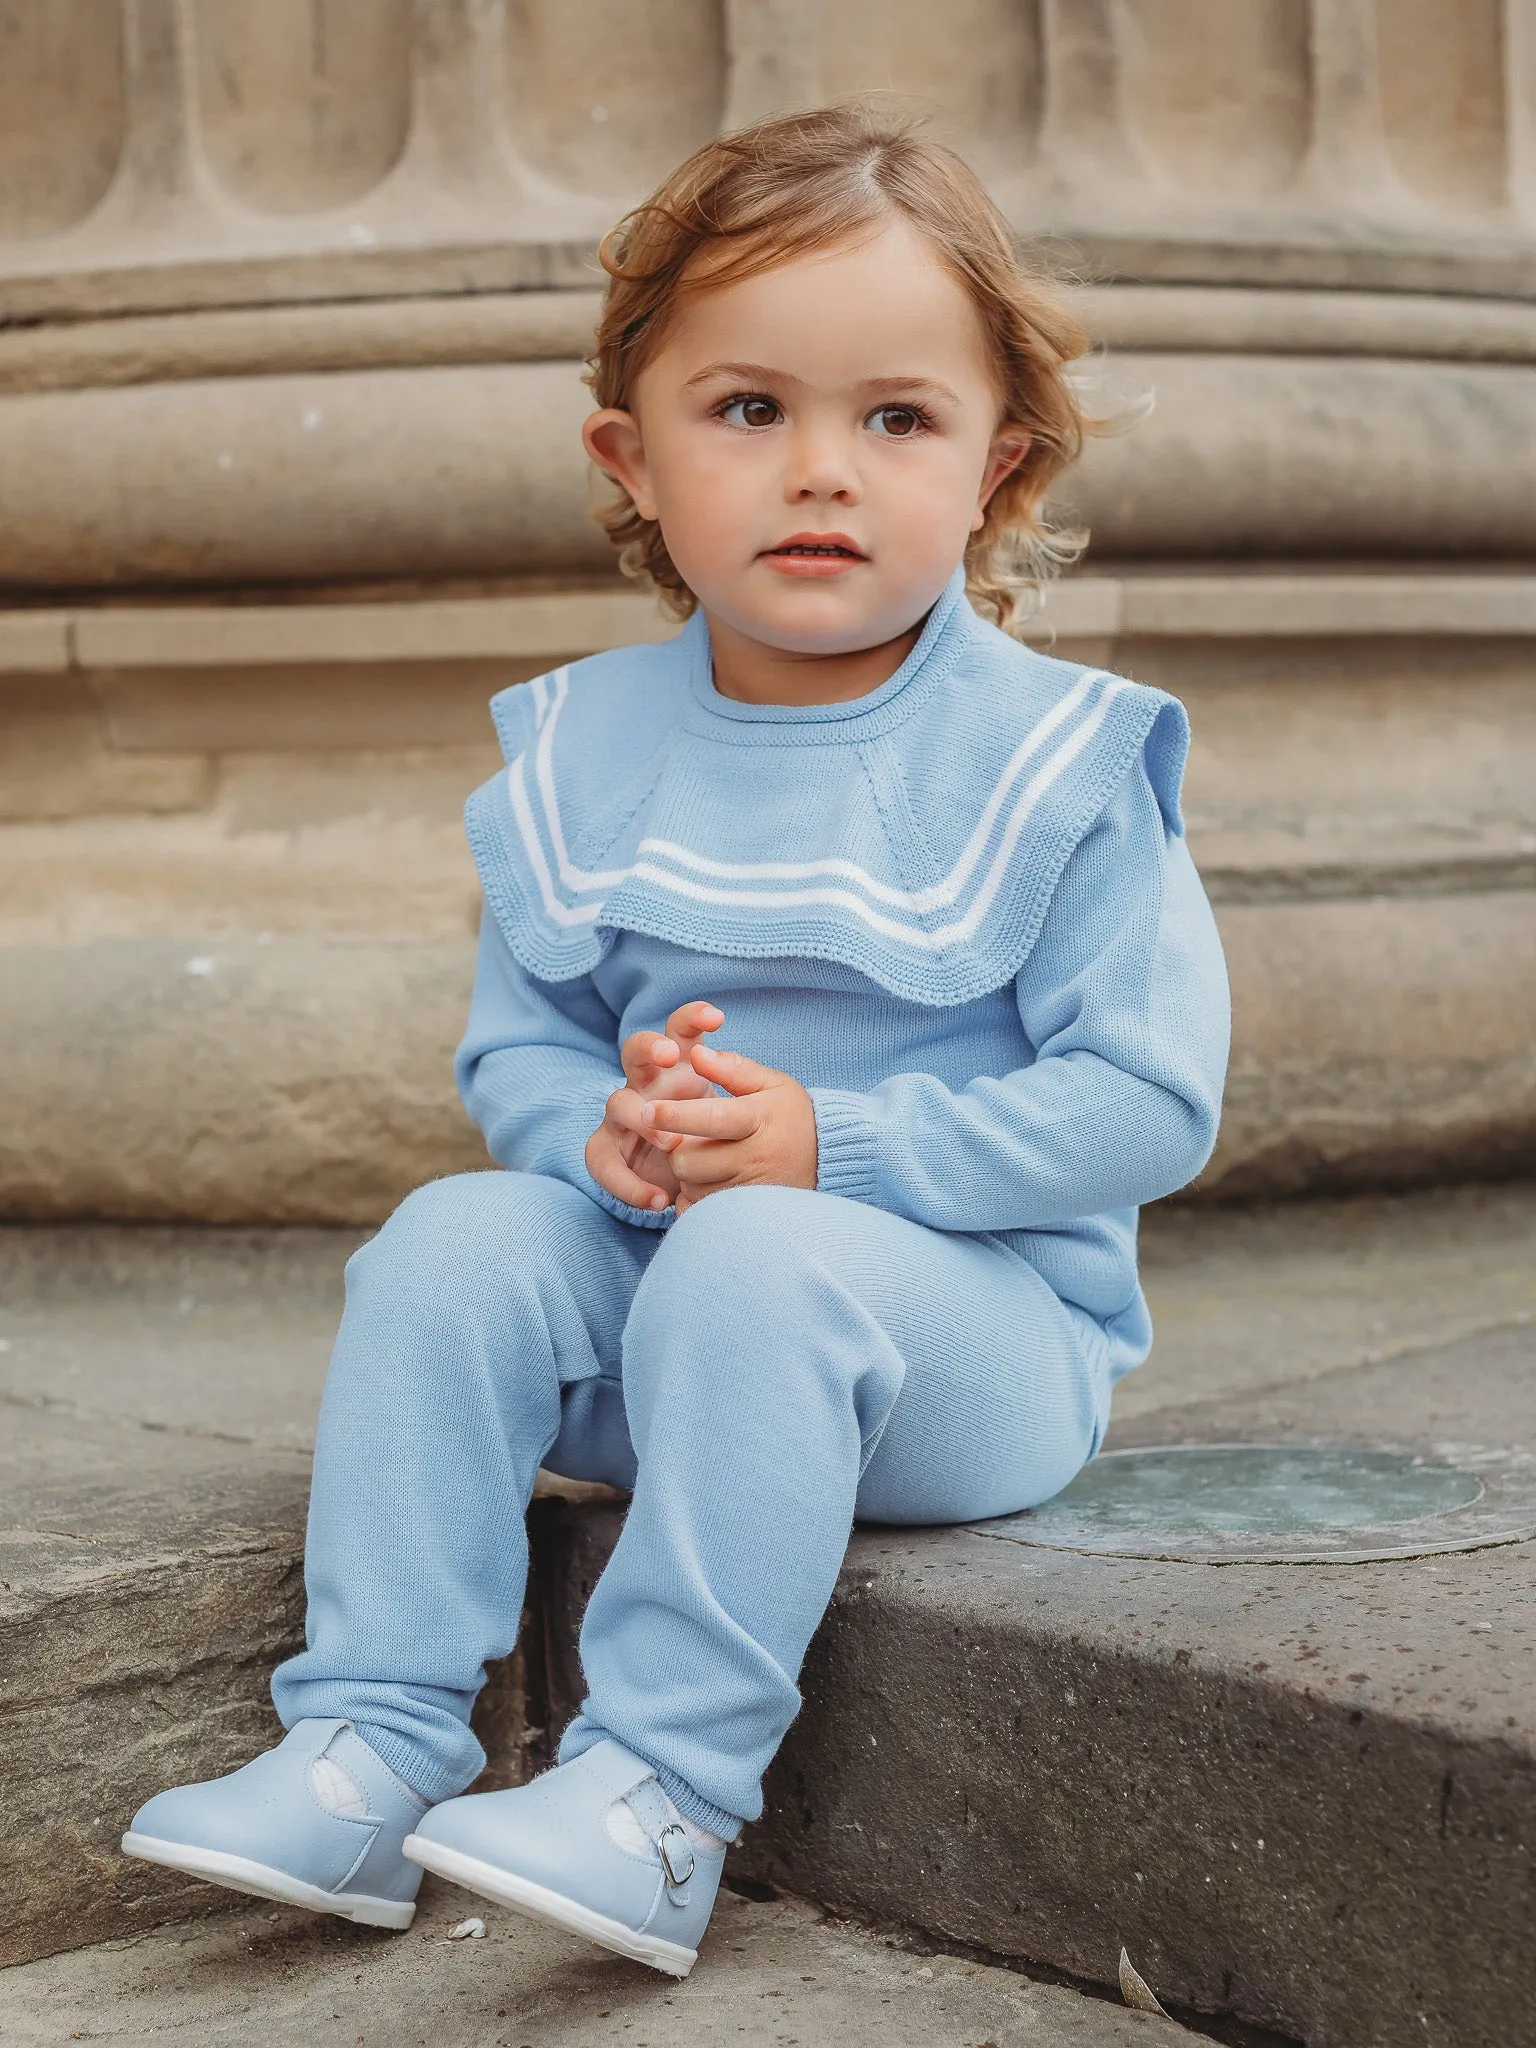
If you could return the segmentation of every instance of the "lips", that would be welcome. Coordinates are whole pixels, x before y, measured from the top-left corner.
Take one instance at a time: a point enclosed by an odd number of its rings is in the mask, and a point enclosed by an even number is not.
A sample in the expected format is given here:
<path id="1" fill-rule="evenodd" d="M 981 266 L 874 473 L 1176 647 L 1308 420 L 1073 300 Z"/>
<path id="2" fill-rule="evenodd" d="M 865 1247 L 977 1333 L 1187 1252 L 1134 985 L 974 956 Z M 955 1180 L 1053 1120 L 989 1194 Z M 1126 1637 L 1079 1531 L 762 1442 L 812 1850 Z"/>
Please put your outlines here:
<path id="1" fill-rule="evenodd" d="M 795 573 L 832 573 L 869 559 L 847 534 L 802 532 L 791 536 L 763 552 L 762 558 L 776 568 Z"/>

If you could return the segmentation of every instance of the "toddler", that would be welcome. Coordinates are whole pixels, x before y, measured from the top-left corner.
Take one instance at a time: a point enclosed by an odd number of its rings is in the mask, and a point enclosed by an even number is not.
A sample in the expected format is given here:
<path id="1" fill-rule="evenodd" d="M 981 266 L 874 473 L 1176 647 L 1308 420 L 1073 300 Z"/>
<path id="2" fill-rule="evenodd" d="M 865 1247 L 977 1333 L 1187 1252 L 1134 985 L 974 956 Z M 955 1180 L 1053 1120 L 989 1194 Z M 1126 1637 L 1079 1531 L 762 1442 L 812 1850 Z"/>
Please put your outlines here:
<path id="1" fill-rule="evenodd" d="M 1117 1378 L 1147 1354 L 1151 1329 L 1136 1274 L 1136 1207 L 1189 1181 L 1212 1149 L 1227 1046 L 1227 992 L 1216 930 L 1180 829 L 1186 718 L 1168 695 L 1027 650 L 1006 633 L 1014 575 L 1050 554 L 1040 505 L 1084 432 L 1067 366 L 1085 344 L 1074 317 L 1019 268 L 1004 222 L 958 157 L 889 116 L 845 106 L 771 122 L 704 147 L 610 236 L 586 448 L 618 489 L 607 530 L 685 624 L 673 642 L 605 653 L 501 693 L 492 707 L 508 764 L 467 807 L 486 910 L 458 1085 L 498 1167 L 417 1190 L 347 1267 L 347 1300 L 320 1417 L 307 1552 L 307 1645 L 273 1679 L 284 1742 L 228 1778 L 160 1794 L 134 1817 L 126 1851 L 236 1888 L 391 1928 L 409 1924 L 423 1867 L 679 1977 L 693 1965 L 731 1840 L 762 1811 L 761 1779 L 800 1703 L 796 1680 L 857 1519 L 925 1525 L 1007 1515 L 1053 1497 L 1097 1450 Z M 627 1520 L 581 1631 L 586 1696 L 551 1769 L 523 1788 L 464 1797 L 485 1759 L 468 1723 L 487 1663 L 514 1645 L 525 1595 L 524 1515 L 539 1467 L 633 1490 Z"/>

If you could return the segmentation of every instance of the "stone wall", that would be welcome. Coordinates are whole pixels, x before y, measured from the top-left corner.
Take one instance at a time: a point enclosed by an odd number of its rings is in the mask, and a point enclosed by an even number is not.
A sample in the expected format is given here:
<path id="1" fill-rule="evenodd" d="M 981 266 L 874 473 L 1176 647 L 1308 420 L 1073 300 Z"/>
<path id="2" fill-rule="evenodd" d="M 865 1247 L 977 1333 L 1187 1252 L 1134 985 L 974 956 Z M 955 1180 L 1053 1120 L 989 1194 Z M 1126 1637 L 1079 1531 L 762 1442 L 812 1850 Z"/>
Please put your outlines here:
<path id="1" fill-rule="evenodd" d="M 267 0 L 0 0 L 0 1214 L 372 1220 L 414 1181 L 479 1159 L 447 1075 L 471 971 L 475 890 L 457 819 L 463 794 L 494 765 L 485 697 L 563 657 L 667 630 L 647 600 L 616 581 L 577 446 L 597 234 L 687 147 L 736 120 L 858 86 L 916 92 L 984 173 L 1012 221 L 1070 271 L 1113 389 L 1156 394 L 1147 422 L 1095 448 L 1064 494 L 1093 524 L 1093 551 L 1034 628 L 1068 652 L 1177 689 L 1195 715 L 1191 829 L 1232 957 L 1238 1028 L 1225 1138 L 1205 1185 L 1234 1194 L 1515 1170 L 1536 1156 L 1536 303 L 1536 0 L 967 0 L 941 11 L 912 0 L 647 0 Z"/>

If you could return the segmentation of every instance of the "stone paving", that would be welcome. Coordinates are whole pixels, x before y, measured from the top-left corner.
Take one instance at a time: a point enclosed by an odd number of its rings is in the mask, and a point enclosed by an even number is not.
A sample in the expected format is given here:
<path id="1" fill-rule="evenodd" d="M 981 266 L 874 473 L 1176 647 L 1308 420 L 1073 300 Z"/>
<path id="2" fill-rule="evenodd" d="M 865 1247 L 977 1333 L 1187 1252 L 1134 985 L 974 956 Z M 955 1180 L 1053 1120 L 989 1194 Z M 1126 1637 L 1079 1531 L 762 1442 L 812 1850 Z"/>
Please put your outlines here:
<path id="1" fill-rule="evenodd" d="M 717 1909 L 705 1958 L 686 1982 L 676 1983 L 429 1881 L 415 1927 L 398 1938 L 253 1903 L 207 1920 L 33 1963 L 0 1975 L 0 2038 L 11 2048 L 51 2048 L 68 2040 L 134 2042 L 168 2035 L 227 2048 L 547 2048 L 831 2048 L 1163 2048 L 1190 2038 L 1174 2023 L 956 1956 L 903 1949 L 791 1900 L 757 1904 L 726 1893 Z M 468 1915 L 483 1916 L 484 1937 L 446 1938 Z"/>

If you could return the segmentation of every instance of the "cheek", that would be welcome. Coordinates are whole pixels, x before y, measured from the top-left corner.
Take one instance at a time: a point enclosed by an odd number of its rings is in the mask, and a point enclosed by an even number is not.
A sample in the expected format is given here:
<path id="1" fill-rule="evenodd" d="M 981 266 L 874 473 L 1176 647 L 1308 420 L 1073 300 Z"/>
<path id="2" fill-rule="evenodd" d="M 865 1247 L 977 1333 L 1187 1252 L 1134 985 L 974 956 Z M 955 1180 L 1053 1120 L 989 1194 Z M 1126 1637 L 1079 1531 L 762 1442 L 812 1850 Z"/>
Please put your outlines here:
<path id="1" fill-rule="evenodd" d="M 737 444 L 723 445 L 712 436 L 701 436 L 696 440 L 663 449 L 661 462 L 652 465 L 652 481 L 658 517 L 675 560 L 684 552 L 697 561 L 737 551 L 739 537 L 759 521 L 769 486 L 756 450 Z"/>
<path id="2" fill-rule="evenodd" d="M 967 533 L 977 505 L 985 454 L 954 443 L 937 443 L 924 449 L 919 460 L 889 463 L 882 491 L 891 516 L 919 548 L 926 542 L 947 546 L 957 533 Z"/>

